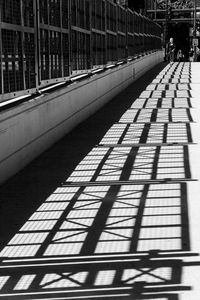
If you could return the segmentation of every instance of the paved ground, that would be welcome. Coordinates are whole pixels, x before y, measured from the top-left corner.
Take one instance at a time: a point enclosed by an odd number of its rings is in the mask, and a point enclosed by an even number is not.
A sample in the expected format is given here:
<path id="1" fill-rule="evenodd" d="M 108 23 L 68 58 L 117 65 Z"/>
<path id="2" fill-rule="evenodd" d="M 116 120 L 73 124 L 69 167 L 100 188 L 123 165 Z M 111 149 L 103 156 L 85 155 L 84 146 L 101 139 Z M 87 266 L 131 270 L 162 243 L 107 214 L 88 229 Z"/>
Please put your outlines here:
<path id="1" fill-rule="evenodd" d="M 1 230 L 0 299 L 109 299 L 126 300 L 131 299 L 200 300 L 200 183 L 200 112 L 200 69 L 198 63 L 175 63 L 170 65 L 160 65 L 135 83 L 94 116 L 73 131 L 60 142 L 7 183 L 0 188 L 0 216 Z"/>

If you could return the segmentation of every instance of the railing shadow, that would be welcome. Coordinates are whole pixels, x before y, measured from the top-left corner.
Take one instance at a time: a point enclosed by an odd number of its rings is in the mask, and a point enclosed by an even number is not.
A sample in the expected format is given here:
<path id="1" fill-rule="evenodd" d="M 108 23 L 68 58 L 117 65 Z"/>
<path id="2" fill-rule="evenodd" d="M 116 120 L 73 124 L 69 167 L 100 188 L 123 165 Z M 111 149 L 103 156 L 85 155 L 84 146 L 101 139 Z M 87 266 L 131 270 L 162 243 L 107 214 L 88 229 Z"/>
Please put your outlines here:
<path id="1" fill-rule="evenodd" d="M 147 109 L 140 109 L 132 108 L 125 113 L 119 121 L 110 128 L 99 144 L 88 153 L 62 185 L 58 186 L 54 191 L 34 213 L 1 252 L 2 262 L 0 266 L 0 297 L 7 299 L 112 299 L 126 300 L 131 299 L 142 299 L 179 300 L 179 293 L 189 291 L 193 288 L 182 283 L 182 275 L 185 264 L 185 257 L 194 257 L 199 256 L 191 250 L 188 210 L 188 199 L 187 182 L 192 180 L 189 157 L 189 146 L 193 143 L 190 125 L 190 107 L 181 110 L 182 123 L 177 123 L 173 116 L 173 108 L 165 109 L 158 119 L 159 108 Z M 189 100 L 185 98 L 186 103 L 190 104 Z M 146 99 L 146 104 L 152 99 Z M 160 121 L 159 127 L 156 121 Z M 157 103 L 154 98 L 153 103 Z"/>

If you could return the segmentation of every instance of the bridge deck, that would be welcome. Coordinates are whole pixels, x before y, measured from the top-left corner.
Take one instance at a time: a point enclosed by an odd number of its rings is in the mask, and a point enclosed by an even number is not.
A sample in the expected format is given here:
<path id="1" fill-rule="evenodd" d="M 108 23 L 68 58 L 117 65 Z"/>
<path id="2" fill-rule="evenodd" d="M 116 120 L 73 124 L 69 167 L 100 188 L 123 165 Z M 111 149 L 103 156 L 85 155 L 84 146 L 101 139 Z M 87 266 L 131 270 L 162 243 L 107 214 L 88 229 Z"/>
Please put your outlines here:
<path id="1" fill-rule="evenodd" d="M 198 63 L 175 63 L 170 65 L 159 66 L 144 76 L 96 114 L 74 130 L 61 141 L 0 188 L 1 207 L 0 216 L 1 234 L 0 299 L 93 299 L 120 299 L 196 300 L 200 298 L 200 234 L 200 183 L 200 71 Z"/>

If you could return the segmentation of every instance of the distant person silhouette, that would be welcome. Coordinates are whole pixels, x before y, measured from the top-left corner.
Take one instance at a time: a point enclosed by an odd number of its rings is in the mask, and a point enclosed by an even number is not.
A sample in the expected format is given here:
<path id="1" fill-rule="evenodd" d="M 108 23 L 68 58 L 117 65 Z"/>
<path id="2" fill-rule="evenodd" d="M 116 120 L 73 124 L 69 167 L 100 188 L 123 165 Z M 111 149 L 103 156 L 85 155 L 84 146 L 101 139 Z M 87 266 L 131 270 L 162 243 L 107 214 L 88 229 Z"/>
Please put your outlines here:
<path id="1" fill-rule="evenodd" d="M 189 61 L 192 62 L 193 62 L 194 58 L 194 51 L 193 47 L 191 47 L 189 53 Z"/>
<path id="2" fill-rule="evenodd" d="M 167 61 L 170 62 L 174 62 L 175 54 L 175 48 L 176 48 L 173 38 L 170 38 L 170 39 L 167 45 Z"/>
<path id="3" fill-rule="evenodd" d="M 184 53 L 183 52 L 180 48 L 177 53 L 177 61 L 179 62 L 183 62 L 185 59 Z"/>

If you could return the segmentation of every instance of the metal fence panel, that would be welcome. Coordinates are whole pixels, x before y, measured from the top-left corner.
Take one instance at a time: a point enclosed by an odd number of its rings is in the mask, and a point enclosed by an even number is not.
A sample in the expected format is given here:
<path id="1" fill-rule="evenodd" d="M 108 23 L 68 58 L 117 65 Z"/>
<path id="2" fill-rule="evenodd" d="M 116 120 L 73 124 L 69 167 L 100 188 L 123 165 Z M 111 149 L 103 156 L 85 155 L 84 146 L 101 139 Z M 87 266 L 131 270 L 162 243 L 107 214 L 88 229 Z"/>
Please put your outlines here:
<path id="1" fill-rule="evenodd" d="M 18 92 L 27 93 L 31 92 L 37 88 L 36 76 L 35 53 L 35 32 L 34 25 L 35 21 L 34 16 L 34 5 L 33 0 L 2 0 L 0 5 L 1 5 L 0 29 L 1 45 L 0 52 L 1 50 L 1 95 L 2 93 L 0 100 L 5 100 L 18 94 Z"/>
<path id="2" fill-rule="evenodd" d="M 40 88 L 47 85 L 53 84 L 59 81 L 67 80 L 76 74 L 89 72 L 93 69 L 116 63 L 129 57 L 133 57 L 152 50 L 161 48 L 161 28 L 152 21 L 137 13 L 123 7 L 109 0 L 0 0 L 0 59 L 1 63 L 0 70 L 0 102 L 15 96 L 36 92 Z"/>
<path id="3" fill-rule="evenodd" d="M 39 46 L 39 59 L 40 65 L 39 67 L 41 80 L 40 85 L 52 84 L 56 82 L 64 80 L 69 77 L 69 46 L 70 48 L 69 39 L 69 0 L 38 0 L 39 12 Z"/>

